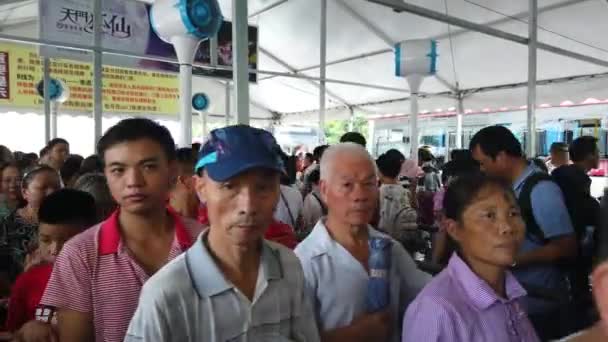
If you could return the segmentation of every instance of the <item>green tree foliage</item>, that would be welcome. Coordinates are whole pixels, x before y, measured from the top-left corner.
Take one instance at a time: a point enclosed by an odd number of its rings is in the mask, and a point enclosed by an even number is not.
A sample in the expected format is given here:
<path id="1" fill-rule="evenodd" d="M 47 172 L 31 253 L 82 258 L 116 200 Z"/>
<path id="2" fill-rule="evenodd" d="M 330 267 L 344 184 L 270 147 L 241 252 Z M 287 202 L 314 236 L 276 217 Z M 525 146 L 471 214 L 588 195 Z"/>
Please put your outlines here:
<path id="1" fill-rule="evenodd" d="M 325 130 L 327 142 L 329 145 L 338 143 L 341 136 L 345 133 L 349 131 L 349 120 L 335 120 L 326 122 Z M 353 130 L 360 133 L 367 138 L 368 135 L 368 121 L 364 117 L 356 116 L 354 119 Z"/>

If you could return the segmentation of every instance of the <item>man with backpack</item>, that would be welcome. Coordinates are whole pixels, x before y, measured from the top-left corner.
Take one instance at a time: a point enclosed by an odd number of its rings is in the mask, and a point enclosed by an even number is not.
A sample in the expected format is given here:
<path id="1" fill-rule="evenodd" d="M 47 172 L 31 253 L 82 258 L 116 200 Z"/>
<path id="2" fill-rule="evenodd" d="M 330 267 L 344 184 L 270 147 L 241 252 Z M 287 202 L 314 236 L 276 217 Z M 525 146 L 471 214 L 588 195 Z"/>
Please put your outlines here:
<path id="1" fill-rule="evenodd" d="M 554 170 L 552 174 L 554 180 L 560 187 L 564 194 L 567 207 L 571 216 L 579 247 L 577 259 L 569 278 L 570 279 L 575 312 L 579 312 L 575 326 L 576 330 L 585 328 L 592 322 L 591 318 L 584 314 L 593 305 L 589 280 L 592 268 L 594 254 L 595 234 L 599 224 L 600 207 L 599 203 L 591 194 L 591 179 L 587 174 L 590 170 L 598 167 L 599 161 L 599 150 L 597 144 L 597 139 L 591 136 L 582 136 L 572 142 L 569 149 L 573 164 L 561 166 Z"/>
<path id="2" fill-rule="evenodd" d="M 548 174 L 539 171 L 533 164 L 529 164 L 524 157 L 520 143 L 505 126 L 491 126 L 478 131 L 470 142 L 470 149 L 474 157 L 479 163 L 483 172 L 503 179 L 511 184 L 518 198 L 522 218 L 526 225 L 526 238 L 513 270 L 515 275 L 529 293 L 525 303 L 528 314 L 541 339 L 546 340 L 562 337 L 568 333 L 568 328 L 572 322 L 564 315 L 569 312 L 570 296 L 566 271 L 563 266 L 573 260 L 577 255 L 577 239 L 561 190 Z"/>
<path id="3" fill-rule="evenodd" d="M 417 211 L 410 206 L 410 193 L 397 180 L 401 167 L 401 161 L 398 159 L 388 154 L 383 154 L 377 159 L 376 163 L 379 171 L 381 184 L 379 190 L 379 218 L 378 229 L 386 233 L 395 239 L 403 243 L 407 246 L 414 244 L 418 241 L 419 233 L 417 229 Z"/>

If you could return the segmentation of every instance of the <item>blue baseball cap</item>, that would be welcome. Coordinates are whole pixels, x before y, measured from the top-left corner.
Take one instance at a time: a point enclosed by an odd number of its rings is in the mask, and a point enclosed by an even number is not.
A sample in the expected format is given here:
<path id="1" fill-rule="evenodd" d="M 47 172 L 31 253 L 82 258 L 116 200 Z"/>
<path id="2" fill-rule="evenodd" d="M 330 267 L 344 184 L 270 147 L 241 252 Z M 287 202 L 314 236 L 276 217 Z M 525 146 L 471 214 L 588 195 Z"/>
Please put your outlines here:
<path id="1" fill-rule="evenodd" d="M 264 168 L 283 173 L 284 167 L 279 154 L 279 147 L 272 134 L 264 130 L 245 125 L 236 125 L 222 128 L 211 131 L 207 140 L 200 150 L 199 159 L 195 167 L 195 172 L 199 173 L 202 169 L 206 170 L 209 177 L 215 181 L 222 182 L 230 179 L 248 170 L 255 168 Z"/>

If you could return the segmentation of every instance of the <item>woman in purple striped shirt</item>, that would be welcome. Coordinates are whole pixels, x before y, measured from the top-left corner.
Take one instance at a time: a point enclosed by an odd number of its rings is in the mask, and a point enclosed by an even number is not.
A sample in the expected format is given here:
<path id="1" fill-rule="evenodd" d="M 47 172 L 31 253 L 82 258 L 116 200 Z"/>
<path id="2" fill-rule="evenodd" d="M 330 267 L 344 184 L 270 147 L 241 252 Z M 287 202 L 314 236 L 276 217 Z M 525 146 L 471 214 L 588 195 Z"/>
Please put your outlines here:
<path id="1" fill-rule="evenodd" d="M 509 186 L 498 180 L 481 175 L 471 175 L 458 178 L 449 186 L 444 199 L 444 211 L 448 235 L 458 244 L 458 249 L 452 256 L 446 269 L 426 286 L 408 308 L 404 318 L 402 342 L 434 342 L 535 342 L 539 340 L 520 302 L 527 293 L 508 270 L 513 264 L 525 234 L 525 227 L 518 208 L 515 196 Z"/>

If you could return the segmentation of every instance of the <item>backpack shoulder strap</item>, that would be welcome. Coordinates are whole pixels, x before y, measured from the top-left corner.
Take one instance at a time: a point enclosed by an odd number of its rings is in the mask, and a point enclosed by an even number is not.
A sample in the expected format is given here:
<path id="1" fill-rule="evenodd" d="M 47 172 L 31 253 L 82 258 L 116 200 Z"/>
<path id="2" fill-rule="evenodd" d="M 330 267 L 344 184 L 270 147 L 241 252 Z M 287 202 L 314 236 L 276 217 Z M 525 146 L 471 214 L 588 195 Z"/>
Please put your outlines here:
<path id="1" fill-rule="evenodd" d="M 522 217 L 526 225 L 526 235 L 543 244 L 547 241 L 542 230 L 536 221 L 533 214 L 531 199 L 531 194 L 534 187 L 541 181 L 552 181 L 552 177 L 547 174 L 540 172 L 535 172 L 527 178 L 524 182 L 522 189 L 518 198 L 518 202 L 521 211 Z"/>

